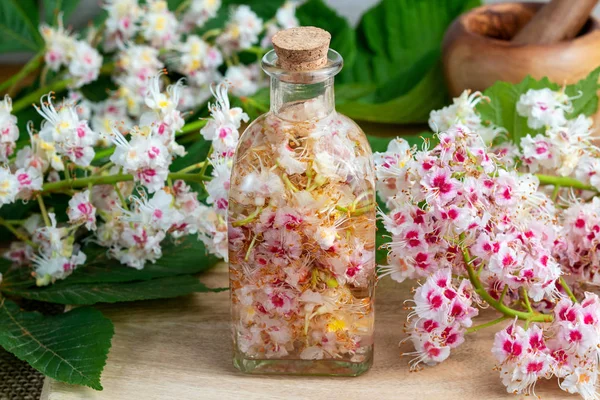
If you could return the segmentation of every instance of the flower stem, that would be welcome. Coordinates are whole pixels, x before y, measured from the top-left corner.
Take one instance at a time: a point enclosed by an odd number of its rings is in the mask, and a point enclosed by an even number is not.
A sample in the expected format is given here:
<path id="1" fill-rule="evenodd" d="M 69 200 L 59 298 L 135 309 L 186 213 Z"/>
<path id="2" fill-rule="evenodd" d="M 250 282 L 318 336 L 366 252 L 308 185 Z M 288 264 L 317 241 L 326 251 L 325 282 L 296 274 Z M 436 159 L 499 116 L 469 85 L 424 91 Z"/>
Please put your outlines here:
<path id="1" fill-rule="evenodd" d="M 89 185 L 115 184 L 119 182 L 129 181 L 133 180 L 133 175 L 129 174 L 119 174 L 115 175 L 94 176 L 83 178 L 77 178 L 69 181 L 65 180 L 47 183 L 43 185 L 41 194 L 52 192 L 63 191 L 69 189 L 78 189 L 86 187 Z M 198 174 L 174 173 L 170 173 L 168 177 L 174 180 L 181 179 L 190 182 L 202 182 L 211 178 Z"/>
<path id="2" fill-rule="evenodd" d="M 469 279 L 473 286 L 476 293 L 491 306 L 501 313 L 506 317 L 512 318 L 516 317 L 522 320 L 532 322 L 551 322 L 554 316 L 545 314 L 519 311 L 511 308 L 496 300 L 486 291 L 473 268 L 471 264 L 471 259 L 468 250 L 463 248 L 462 253 Z M 461 239 L 463 239 L 463 235 L 461 235 Z"/>
<path id="3" fill-rule="evenodd" d="M 559 279 L 559 282 L 567 294 L 574 303 L 577 303 L 578 301 L 567 283 L 564 279 L 565 278 L 561 276 Z"/>
<path id="4" fill-rule="evenodd" d="M 16 237 L 20 240 L 26 243 L 30 246 L 34 248 L 37 246 L 25 235 L 20 232 L 14 227 L 12 226 L 11 221 L 3 220 L 5 219 L 0 218 L 0 225 L 4 226 L 8 230 Z"/>
<path id="5" fill-rule="evenodd" d="M 527 309 L 530 313 L 533 313 L 532 307 L 530 301 L 529 296 L 526 289 L 524 287 L 522 288 L 523 294 L 523 298 L 525 305 Z"/>
<path id="6" fill-rule="evenodd" d="M 176 132 L 175 136 L 179 136 L 198 130 L 198 131 L 202 128 L 207 124 L 207 119 L 202 119 L 204 120 L 199 120 L 188 123 L 183 126 L 179 132 Z"/>
<path id="7" fill-rule="evenodd" d="M 491 321 L 489 321 L 489 322 L 474 326 L 471 327 L 466 329 L 466 333 L 473 333 L 481 329 L 483 329 L 497 324 L 510 318 L 506 317 L 508 316 L 503 316 Z"/>
<path id="8" fill-rule="evenodd" d="M 582 182 L 576 179 L 566 177 L 538 174 L 534 175 L 539 179 L 541 185 L 551 185 L 563 187 L 567 187 L 575 189 L 587 190 L 591 191 L 598 192 L 598 189 L 591 185 Z"/>
<path id="9" fill-rule="evenodd" d="M 263 207 L 258 207 L 257 209 L 245 218 L 234 222 L 231 224 L 235 227 L 239 227 L 247 224 L 253 221 L 259 216 L 263 209 Z"/>
<path id="10" fill-rule="evenodd" d="M 62 79 L 64 80 L 57 81 L 47 86 L 39 88 L 39 89 L 25 96 L 17 101 L 13 103 L 13 113 L 17 113 L 28 106 L 33 104 L 39 101 L 42 95 L 46 94 L 52 91 L 58 92 L 63 90 L 67 88 L 72 81 L 71 79 Z"/>
<path id="11" fill-rule="evenodd" d="M 47 227 L 51 227 L 51 223 L 49 219 L 47 210 L 41 193 L 37 195 L 37 198 L 40 209 L 44 222 Z"/>
<path id="12" fill-rule="evenodd" d="M 45 49 L 36 54 L 34 57 L 26 63 L 19 72 L 1 84 L 0 85 L 0 92 L 5 91 L 7 88 L 10 96 L 11 96 L 19 82 L 20 82 L 28 75 L 39 67 L 45 53 Z"/>
<path id="13" fill-rule="evenodd" d="M 178 171 L 176 172 L 180 173 L 184 173 L 192 171 L 196 169 L 203 168 L 208 162 L 209 161 L 204 161 L 194 164 L 193 164 Z"/>

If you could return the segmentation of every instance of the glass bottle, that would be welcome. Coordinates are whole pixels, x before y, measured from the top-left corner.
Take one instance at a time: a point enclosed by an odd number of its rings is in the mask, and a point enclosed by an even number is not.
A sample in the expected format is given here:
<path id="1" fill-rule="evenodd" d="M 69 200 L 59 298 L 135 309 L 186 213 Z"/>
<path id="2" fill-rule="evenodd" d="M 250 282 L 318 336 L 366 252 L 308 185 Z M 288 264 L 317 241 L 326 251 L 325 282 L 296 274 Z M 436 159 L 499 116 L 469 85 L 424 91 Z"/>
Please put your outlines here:
<path id="1" fill-rule="evenodd" d="M 334 110 L 334 76 L 342 69 L 343 59 L 337 52 L 328 49 L 327 39 L 324 61 L 303 63 L 313 69 L 293 71 L 302 57 L 291 57 L 294 53 L 285 53 L 289 68 L 273 49 L 263 57 L 262 66 L 271 79 L 270 111 L 253 122 L 240 137 L 232 171 L 228 215 L 229 231 L 229 256 L 234 365 L 245 373 L 260 373 L 355 376 L 369 370 L 373 357 L 376 205 L 372 153 L 364 133 L 353 121 Z M 293 28 L 302 31 L 318 28 Z"/>

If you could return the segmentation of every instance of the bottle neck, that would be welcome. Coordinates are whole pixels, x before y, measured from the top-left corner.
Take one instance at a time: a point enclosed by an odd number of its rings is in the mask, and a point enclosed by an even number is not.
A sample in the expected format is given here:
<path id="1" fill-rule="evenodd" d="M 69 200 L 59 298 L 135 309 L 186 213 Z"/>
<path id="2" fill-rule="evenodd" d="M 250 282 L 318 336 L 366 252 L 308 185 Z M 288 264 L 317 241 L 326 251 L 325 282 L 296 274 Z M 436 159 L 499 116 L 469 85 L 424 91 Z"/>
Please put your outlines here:
<path id="1" fill-rule="evenodd" d="M 335 111 L 334 86 L 334 76 L 329 77 L 322 81 L 317 83 L 302 83 L 282 81 L 278 76 L 271 76 L 270 93 L 271 104 L 270 109 L 272 113 L 283 119 L 293 121 L 303 121 L 315 119 L 321 119 L 326 117 Z"/>

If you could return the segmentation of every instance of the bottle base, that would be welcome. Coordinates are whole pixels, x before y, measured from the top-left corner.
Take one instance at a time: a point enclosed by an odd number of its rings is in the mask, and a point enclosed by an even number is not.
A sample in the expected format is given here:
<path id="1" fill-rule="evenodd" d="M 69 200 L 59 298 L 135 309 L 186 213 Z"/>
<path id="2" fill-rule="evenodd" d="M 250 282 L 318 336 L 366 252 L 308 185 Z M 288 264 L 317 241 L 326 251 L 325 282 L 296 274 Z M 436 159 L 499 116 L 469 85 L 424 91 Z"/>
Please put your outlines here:
<path id="1" fill-rule="evenodd" d="M 233 359 L 234 366 L 242 372 L 249 374 L 301 375 L 308 376 L 330 376 L 351 377 L 358 376 L 369 370 L 372 364 L 372 356 L 361 362 L 356 362 L 333 360 L 311 360 L 289 359 L 255 359 L 245 358 L 242 354 L 236 353 Z"/>

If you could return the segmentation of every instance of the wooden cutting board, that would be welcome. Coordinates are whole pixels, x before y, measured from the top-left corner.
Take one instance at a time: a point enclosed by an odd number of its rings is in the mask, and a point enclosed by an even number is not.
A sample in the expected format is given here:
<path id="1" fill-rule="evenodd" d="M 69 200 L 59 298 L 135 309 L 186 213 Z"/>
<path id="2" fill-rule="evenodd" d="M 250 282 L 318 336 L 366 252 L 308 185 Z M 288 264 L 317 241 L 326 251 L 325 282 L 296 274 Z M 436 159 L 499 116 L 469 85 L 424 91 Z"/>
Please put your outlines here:
<path id="1" fill-rule="evenodd" d="M 516 399 L 521 397 L 507 394 L 499 379 L 490 350 L 496 328 L 488 328 L 469 336 L 464 344 L 452 353 L 447 361 L 435 367 L 428 367 L 418 372 L 409 372 L 407 357 L 400 357 L 401 351 L 411 351 L 410 345 L 398 346 L 407 312 L 402 302 L 409 297 L 411 284 L 398 284 L 386 278 L 379 284 L 376 297 L 376 319 L 375 358 L 373 369 L 358 378 L 251 376 L 240 374 L 232 365 L 229 323 L 229 292 L 194 295 L 176 299 L 101 306 L 101 310 L 114 322 L 116 332 L 107 365 L 102 376 L 103 391 L 99 392 L 88 388 L 71 386 L 47 378 L 41 399 L 64 400 L 101 399 L 105 400 L 224 399 L 320 399 L 335 400 L 358 399 L 414 399 L 425 400 Z M 557 389 L 555 380 L 538 382 L 536 393 L 546 400 L 576 398 Z M 227 269 L 221 265 L 202 278 L 209 286 L 227 286 Z M 494 314 L 487 311 L 479 322 L 494 319 Z"/>

